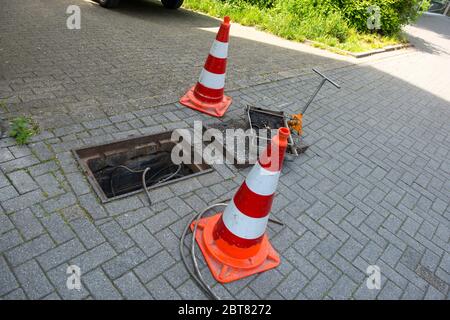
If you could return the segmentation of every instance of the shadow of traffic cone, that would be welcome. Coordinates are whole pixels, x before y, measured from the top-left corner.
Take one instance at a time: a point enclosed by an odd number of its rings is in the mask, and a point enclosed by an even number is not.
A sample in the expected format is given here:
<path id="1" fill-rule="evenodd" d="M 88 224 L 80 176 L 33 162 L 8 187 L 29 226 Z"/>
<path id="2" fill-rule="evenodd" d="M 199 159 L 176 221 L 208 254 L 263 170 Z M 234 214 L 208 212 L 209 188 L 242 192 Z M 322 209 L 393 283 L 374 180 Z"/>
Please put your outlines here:
<path id="1" fill-rule="evenodd" d="M 277 267 L 280 263 L 279 256 L 270 243 L 266 232 L 266 228 L 269 217 L 274 195 L 277 187 L 290 132 L 288 128 L 280 128 L 260 157 L 239 189 L 224 211 L 213 216 L 199 220 L 196 236 L 196 240 L 212 274 L 217 281 L 224 283 L 233 281 Z M 192 230 L 195 222 L 191 226 Z"/>
<path id="2" fill-rule="evenodd" d="M 230 19 L 227 15 L 221 25 L 215 40 L 211 48 L 203 69 L 196 85 L 189 90 L 184 96 L 180 98 L 180 103 L 188 107 L 215 117 L 221 117 L 226 112 L 232 101 L 231 97 L 225 96 L 224 92 L 228 47 L 230 23 Z"/>

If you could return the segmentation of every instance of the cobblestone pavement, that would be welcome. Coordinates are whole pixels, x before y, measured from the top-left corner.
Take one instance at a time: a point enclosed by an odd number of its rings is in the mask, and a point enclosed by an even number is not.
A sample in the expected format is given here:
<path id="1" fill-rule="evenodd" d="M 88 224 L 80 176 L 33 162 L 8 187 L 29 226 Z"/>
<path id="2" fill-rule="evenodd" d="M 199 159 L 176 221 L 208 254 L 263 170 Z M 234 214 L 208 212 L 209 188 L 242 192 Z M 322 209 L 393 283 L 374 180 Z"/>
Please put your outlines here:
<path id="1" fill-rule="evenodd" d="M 157 3 L 132 1 L 116 11 L 107 11 L 83 1 L 6 1 L 0 13 L 0 97 L 8 102 L 0 115 L 7 118 L 20 113 L 29 113 L 38 119 L 44 129 L 27 147 L 18 147 L 11 138 L 0 139 L 0 297 L 7 299 L 148 299 L 205 298 L 184 269 L 178 250 L 179 237 L 190 215 L 219 200 L 231 197 L 249 171 L 216 164 L 214 172 L 151 191 L 153 204 L 150 208 L 143 193 L 102 205 L 86 181 L 71 152 L 73 148 L 182 127 L 191 127 L 193 120 L 218 121 L 173 103 L 196 78 L 212 35 L 197 28 L 216 26 L 217 21 L 185 11 L 171 12 L 161 10 Z M 408 29 L 417 48 L 357 64 L 244 39 L 233 39 L 228 92 L 235 101 L 223 120 L 244 116 L 243 108 L 247 103 L 277 109 L 282 103 L 298 99 L 304 103 L 319 79 L 307 69 L 318 65 L 343 86 L 341 90 L 326 86 L 305 116 L 305 139 L 311 146 L 306 153 L 285 165 L 272 212 L 285 226 L 268 225 L 272 243 L 281 256 L 283 263 L 276 269 L 226 285 L 216 284 L 202 262 L 203 274 L 220 297 L 250 299 L 448 299 L 450 278 L 450 137 L 449 20 L 431 20 L 425 16 L 418 25 Z M 78 33 L 54 27 L 65 23 L 63 13 L 70 2 L 81 5 L 85 27 Z M 66 289 L 67 265 L 80 265 L 82 273 L 81 291 Z M 377 264 L 381 269 L 382 290 L 368 290 L 366 268 Z"/>

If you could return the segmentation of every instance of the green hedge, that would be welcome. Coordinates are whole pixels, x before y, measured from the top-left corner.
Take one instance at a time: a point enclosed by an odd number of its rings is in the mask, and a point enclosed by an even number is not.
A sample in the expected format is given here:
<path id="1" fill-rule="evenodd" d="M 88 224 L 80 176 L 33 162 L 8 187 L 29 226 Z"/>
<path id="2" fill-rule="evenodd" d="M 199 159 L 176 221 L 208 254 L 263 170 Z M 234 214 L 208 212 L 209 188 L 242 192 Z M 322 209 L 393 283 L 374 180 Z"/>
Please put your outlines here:
<path id="1" fill-rule="evenodd" d="M 369 30 L 367 22 L 371 14 L 366 9 L 371 6 L 378 6 L 380 9 L 380 16 L 381 28 L 375 31 L 383 35 L 392 35 L 398 33 L 402 26 L 413 21 L 417 18 L 421 11 L 427 9 L 429 5 L 429 0 L 421 1 L 423 0 L 220 0 L 224 2 L 236 5 L 244 3 L 257 6 L 262 9 L 271 9 L 291 14 L 300 20 L 299 23 L 303 20 L 312 18 L 325 24 L 325 27 L 338 28 L 336 38 L 342 39 L 345 33 L 348 32 L 348 27 L 355 27 L 359 32 L 366 33 L 371 33 L 375 30 Z M 418 7 L 422 4 L 422 8 Z"/>
<path id="2" fill-rule="evenodd" d="M 404 42 L 404 37 L 399 31 L 403 25 L 417 18 L 421 11 L 417 6 L 423 0 L 184 0 L 184 7 L 199 11 L 221 18 L 226 15 L 230 16 L 232 21 L 247 25 L 256 26 L 261 29 L 290 40 L 301 41 L 307 39 L 315 41 L 313 45 L 328 49 L 345 50 L 353 52 L 362 52 Z M 380 30 L 369 30 L 367 22 L 370 14 L 366 9 L 374 4 L 380 8 L 381 21 Z M 424 0 L 422 9 L 428 8 L 429 0 Z"/>

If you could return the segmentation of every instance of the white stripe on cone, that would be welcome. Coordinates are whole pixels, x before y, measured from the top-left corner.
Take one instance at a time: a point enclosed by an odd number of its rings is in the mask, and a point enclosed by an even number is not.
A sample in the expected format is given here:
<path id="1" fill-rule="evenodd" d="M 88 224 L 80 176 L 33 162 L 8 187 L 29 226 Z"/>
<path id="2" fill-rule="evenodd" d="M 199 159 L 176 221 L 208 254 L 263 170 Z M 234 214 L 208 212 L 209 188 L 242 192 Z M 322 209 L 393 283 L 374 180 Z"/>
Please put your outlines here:
<path id="1" fill-rule="evenodd" d="M 199 80 L 200 83 L 206 87 L 213 89 L 220 89 L 224 88 L 225 82 L 225 74 L 218 74 L 212 73 L 203 68 L 200 75 Z"/>
<path id="2" fill-rule="evenodd" d="M 266 229 L 267 224 L 269 216 L 269 214 L 262 218 L 256 218 L 250 217 L 242 213 L 236 206 L 232 199 L 224 211 L 222 219 L 224 223 L 228 230 L 238 237 L 245 239 L 255 239 L 263 235 Z"/>
<path id="3" fill-rule="evenodd" d="M 227 58 L 228 50 L 228 43 L 226 43 L 215 40 L 210 50 L 210 54 L 215 57 L 224 59 Z"/>
<path id="4" fill-rule="evenodd" d="M 261 167 L 258 161 L 253 167 L 250 172 L 245 181 L 249 189 L 255 193 L 259 195 L 263 195 L 265 196 L 272 195 L 276 190 L 280 174 L 280 171 L 274 172 Z"/>

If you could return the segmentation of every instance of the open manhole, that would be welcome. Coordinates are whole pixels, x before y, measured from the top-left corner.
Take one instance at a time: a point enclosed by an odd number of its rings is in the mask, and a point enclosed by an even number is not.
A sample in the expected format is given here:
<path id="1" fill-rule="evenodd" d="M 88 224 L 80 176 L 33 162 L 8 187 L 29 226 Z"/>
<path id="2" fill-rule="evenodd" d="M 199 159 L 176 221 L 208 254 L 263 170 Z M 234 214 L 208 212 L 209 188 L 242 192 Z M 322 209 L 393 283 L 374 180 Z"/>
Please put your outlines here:
<path id="1" fill-rule="evenodd" d="M 146 174 L 146 185 L 149 190 L 169 184 L 175 183 L 192 177 L 212 171 L 211 167 L 205 163 L 197 164 L 174 164 L 171 159 L 171 152 L 176 143 L 171 140 L 172 131 L 157 134 L 121 140 L 116 142 L 73 150 L 77 160 L 87 176 L 88 180 L 100 198 L 104 202 L 134 194 L 143 190 L 143 173 L 146 168 L 150 168 Z M 191 147 L 190 153 L 194 155 L 195 151 Z"/>
<path id="2" fill-rule="evenodd" d="M 229 141 L 223 138 L 223 146 L 224 152 L 227 156 L 227 159 L 232 159 L 234 166 L 239 169 L 248 167 L 254 164 L 257 160 L 262 151 L 266 148 L 271 138 L 277 133 L 277 129 L 287 126 L 284 112 L 280 111 L 275 111 L 249 106 L 247 109 L 247 119 L 233 119 L 223 122 L 205 124 L 203 130 L 215 129 L 220 131 L 224 137 L 227 136 L 226 130 L 235 130 L 234 140 Z M 300 154 L 305 152 L 308 147 L 303 141 L 302 137 L 291 133 L 290 137 L 289 146 L 286 151 L 285 159 L 292 161 Z M 236 144 L 239 144 L 244 147 L 238 148 Z"/>

